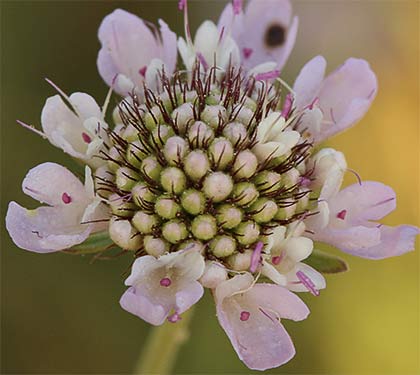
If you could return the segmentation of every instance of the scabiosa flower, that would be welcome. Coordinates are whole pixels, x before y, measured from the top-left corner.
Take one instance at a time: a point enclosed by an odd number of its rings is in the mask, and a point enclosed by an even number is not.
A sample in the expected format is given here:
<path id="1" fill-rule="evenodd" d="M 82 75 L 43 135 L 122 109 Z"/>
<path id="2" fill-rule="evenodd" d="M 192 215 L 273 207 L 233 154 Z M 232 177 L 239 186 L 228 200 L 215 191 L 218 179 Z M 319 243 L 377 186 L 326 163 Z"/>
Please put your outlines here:
<path id="1" fill-rule="evenodd" d="M 291 339 L 281 323 L 281 319 L 304 320 L 310 311 L 295 293 L 304 291 L 318 297 L 327 284 L 322 274 L 347 270 L 345 261 L 314 248 L 317 241 L 327 243 L 353 255 L 374 259 L 396 256 L 412 250 L 419 229 L 409 225 L 390 227 L 376 223 L 396 207 L 396 197 L 392 189 L 378 182 L 363 182 L 341 189 L 344 175 L 348 170 L 345 156 L 335 149 L 318 147 L 320 142 L 356 123 L 369 108 L 377 92 L 377 79 L 366 61 L 353 58 L 325 78 L 326 60 L 318 55 L 304 66 L 291 89 L 279 76 L 294 44 L 298 23 L 288 0 L 249 1 L 244 11 L 240 0 L 226 6 L 217 25 L 205 20 L 192 39 L 188 21 L 187 0 L 180 0 L 179 7 L 184 13 L 185 36 L 178 38 L 161 19 L 159 30 L 132 14 L 118 9 L 106 17 L 99 28 L 99 39 L 102 45 L 98 58 L 98 70 L 110 89 L 122 96 L 113 113 L 114 127 L 104 122 L 110 95 L 101 110 L 91 96 L 79 92 L 68 96 L 53 83 L 59 94 L 47 100 L 41 118 L 44 133 L 34 130 L 86 166 L 86 187 L 65 168 L 52 163 L 42 164 L 29 172 L 23 183 L 24 192 L 50 206 L 28 211 L 11 201 L 6 219 L 6 226 L 15 244 L 24 249 L 37 252 L 68 251 L 78 253 L 106 251 L 110 247 L 117 247 L 134 258 L 130 276 L 124 281 L 128 288 L 120 299 L 121 307 L 153 325 L 178 322 L 189 308 L 199 301 L 207 288 L 214 296 L 218 320 L 242 361 L 251 369 L 264 370 L 282 365 L 294 356 L 295 350 Z M 177 50 L 184 66 L 176 67 Z"/>

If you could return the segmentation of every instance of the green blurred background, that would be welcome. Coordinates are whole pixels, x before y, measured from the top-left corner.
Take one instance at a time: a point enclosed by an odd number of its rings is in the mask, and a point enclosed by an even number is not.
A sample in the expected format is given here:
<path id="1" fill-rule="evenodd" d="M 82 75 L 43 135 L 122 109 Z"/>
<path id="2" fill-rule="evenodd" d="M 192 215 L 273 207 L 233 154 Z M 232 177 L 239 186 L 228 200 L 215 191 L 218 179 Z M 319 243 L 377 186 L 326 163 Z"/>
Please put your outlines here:
<path id="1" fill-rule="evenodd" d="M 63 254 L 39 255 L 17 249 L 8 237 L 2 224 L 1 273 L 1 373 L 127 373 L 131 371 L 150 328 L 145 322 L 121 310 L 117 300 L 124 291 L 123 274 L 131 260 L 126 258 L 89 264 L 89 257 L 77 257 Z M 335 138 L 328 144 L 345 152 L 350 166 L 364 178 L 382 181 L 393 186 L 399 197 L 398 209 L 385 221 L 390 224 L 405 223 L 418 224 L 419 190 L 419 2 L 298 1 L 293 4 L 300 19 L 300 29 L 295 49 L 282 76 L 291 83 L 303 64 L 318 53 L 327 57 L 330 71 L 350 56 L 363 57 L 370 62 L 379 79 L 379 93 L 369 113 L 356 128 Z M 182 31 L 182 16 L 177 10 L 176 1 L 144 1 L 138 2 L 88 1 L 1 1 L 1 202 L 1 216 L 5 217 L 8 201 L 15 200 L 31 208 L 37 204 L 22 194 L 20 184 L 28 169 L 42 162 L 54 161 L 70 167 L 75 166 L 67 156 L 39 137 L 16 125 L 15 118 L 39 126 L 40 111 L 46 98 L 55 93 L 42 79 L 48 76 L 68 92 L 81 91 L 91 93 L 101 104 L 108 90 L 96 71 L 96 55 L 99 48 L 96 32 L 102 18 L 118 6 L 154 22 L 160 17 L 166 20 L 179 35 Z M 296 344 L 297 354 L 292 362 L 271 373 L 364 374 L 413 374 L 419 372 L 419 251 L 394 259 L 371 261 L 346 256 L 352 272 L 327 277 L 328 287 L 319 298 L 303 295 L 313 313 L 302 323 L 285 323 Z M 182 348 L 175 373 L 250 373 L 237 358 L 225 335 L 218 325 L 210 295 L 199 304 L 193 323 L 191 338 Z M 190 3 L 190 16 L 193 30 L 206 18 L 217 20 L 225 2 L 198 1 Z M 346 183 L 356 182 L 350 174 Z"/>

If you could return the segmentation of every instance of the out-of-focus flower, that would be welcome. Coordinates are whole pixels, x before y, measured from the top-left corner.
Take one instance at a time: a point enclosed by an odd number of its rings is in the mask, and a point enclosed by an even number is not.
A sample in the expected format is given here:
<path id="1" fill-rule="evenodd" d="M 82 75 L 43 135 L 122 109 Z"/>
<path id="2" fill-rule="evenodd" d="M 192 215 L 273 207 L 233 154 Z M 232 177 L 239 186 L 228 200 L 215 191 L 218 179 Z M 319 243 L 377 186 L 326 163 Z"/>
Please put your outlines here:
<path id="1" fill-rule="evenodd" d="M 34 210 L 25 209 L 15 202 L 10 202 L 6 218 L 6 227 L 15 244 L 21 248 L 40 253 L 48 253 L 63 250 L 81 243 L 87 239 L 92 232 L 105 229 L 103 224 L 95 222 L 98 219 L 107 221 L 107 207 L 94 197 L 93 183 L 89 168 L 86 166 L 85 186 L 67 169 L 55 163 L 43 163 L 30 170 L 23 181 L 22 188 L 24 193 L 39 201 L 48 205 Z"/>

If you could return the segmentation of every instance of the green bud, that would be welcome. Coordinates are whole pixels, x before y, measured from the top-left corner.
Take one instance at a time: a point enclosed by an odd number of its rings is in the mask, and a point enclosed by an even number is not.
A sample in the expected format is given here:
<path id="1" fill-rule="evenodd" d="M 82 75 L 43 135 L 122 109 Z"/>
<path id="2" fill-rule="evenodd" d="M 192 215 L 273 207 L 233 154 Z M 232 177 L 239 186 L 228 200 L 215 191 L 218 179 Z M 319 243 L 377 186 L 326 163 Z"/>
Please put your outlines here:
<path id="1" fill-rule="evenodd" d="M 210 164 L 207 155 L 203 151 L 199 150 L 194 150 L 188 154 L 184 160 L 184 170 L 186 173 L 192 180 L 197 181 L 204 177 L 207 173 L 210 168 Z"/>
<path id="2" fill-rule="evenodd" d="M 172 128 L 168 126 L 164 125 L 157 125 L 159 126 L 155 127 L 151 133 L 150 139 L 151 143 L 159 146 L 160 147 L 164 145 L 166 141 L 169 137 L 173 136 L 174 133 Z"/>
<path id="3" fill-rule="evenodd" d="M 165 191 L 175 194 L 180 194 L 185 190 L 186 186 L 186 177 L 182 170 L 178 168 L 174 167 L 165 168 L 161 173 L 160 178 L 161 184 Z"/>
<path id="4" fill-rule="evenodd" d="M 112 146 L 108 152 L 108 157 L 109 155 L 110 160 L 107 161 L 108 166 L 111 171 L 115 172 L 120 166 L 123 161 L 120 152 L 117 148 L 118 147 Z"/>
<path id="5" fill-rule="evenodd" d="M 119 217 L 132 217 L 133 213 L 136 209 L 136 207 L 131 201 L 127 201 L 123 198 L 117 194 L 111 194 L 108 199 L 108 203 L 111 209 L 112 213 Z"/>
<path id="6" fill-rule="evenodd" d="M 211 128 L 216 129 L 218 126 L 221 118 L 223 124 L 227 119 L 227 113 L 225 107 L 224 107 L 220 105 L 206 105 L 204 109 L 201 114 L 201 120 L 208 124 Z"/>
<path id="7" fill-rule="evenodd" d="M 242 182 L 237 184 L 236 184 L 233 191 L 233 197 L 238 205 L 245 206 L 252 204 L 258 197 L 259 193 L 254 184 L 247 182 Z"/>
<path id="8" fill-rule="evenodd" d="M 94 173 L 94 178 L 95 190 L 98 194 L 100 197 L 107 198 L 111 195 L 111 192 L 107 190 L 103 190 L 104 187 L 108 184 L 114 183 L 115 179 L 113 173 L 109 170 L 108 165 L 104 165 L 102 166 L 97 168 Z"/>
<path id="9" fill-rule="evenodd" d="M 246 251 L 242 253 L 238 252 L 230 256 L 227 260 L 228 264 L 230 265 L 233 270 L 240 271 L 247 271 L 250 267 L 251 263 L 251 259 L 253 251 L 251 250 L 246 250 Z"/>
<path id="10" fill-rule="evenodd" d="M 143 245 L 145 250 L 148 254 L 153 256 L 158 257 L 162 255 L 169 250 L 169 243 L 160 238 L 155 238 L 149 235 L 144 237 L 143 241 Z"/>
<path id="11" fill-rule="evenodd" d="M 156 126 L 163 123 L 163 118 L 160 107 L 159 106 L 155 106 L 150 109 L 152 110 L 148 110 L 144 117 L 144 121 L 146 126 L 149 130 L 153 130 Z"/>
<path id="12" fill-rule="evenodd" d="M 172 220 L 165 223 L 162 228 L 162 234 L 165 239 L 169 242 L 173 244 L 175 244 L 181 241 L 187 237 L 188 236 L 188 232 L 186 227 L 184 223 L 178 220 Z"/>
<path id="13" fill-rule="evenodd" d="M 138 181 L 140 177 L 140 176 L 131 169 L 127 167 L 121 167 L 117 169 L 116 174 L 116 184 L 119 189 L 123 191 L 130 191 Z"/>
<path id="14" fill-rule="evenodd" d="M 175 218 L 177 214 L 181 211 L 181 208 L 178 203 L 177 204 L 174 200 L 164 195 L 159 197 L 156 201 L 155 206 L 155 212 L 161 217 L 167 219 L 171 219 Z"/>
<path id="15" fill-rule="evenodd" d="M 122 137 L 122 138 L 128 142 L 132 142 L 138 140 L 139 134 L 138 130 L 131 124 L 130 124 L 123 130 Z"/>
<path id="16" fill-rule="evenodd" d="M 202 240 L 208 240 L 213 239 L 217 232 L 217 224 L 216 220 L 213 216 L 209 215 L 200 215 L 195 218 L 192 222 L 191 226 L 191 230 L 193 234 L 197 239 Z"/>
<path id="17" fill-rule="evenodd" d="M 238 153 L 235 159 L 232 170 L 235 179 L 247 179 L 253 176 L 257 169 L 258 165 L 258 161 L 256 156 L 249 150 L 245 150 Z"/>
<path id="18" fill-rule="evenodd" d="M 171 115 L 172 119 L 175 121 L 180 133 L 184 134 L 186 130 L 189 123 L 194 121 L 194 114 L 193 107 L 191 103 L 184 103 L 174 110 Z"/>
<path id="19" fill-rule="evenodd" d="M 139 182 L 131 190 L 134 203 L 140 207 L 144 207 L 144 203 L 153 202 L 155 201 L 156 197 L 156 196 L 144 182 Z"/>
<path id="20" fill-rule="evenodd" d="M 214 138 L 214 133 L 212 129 L 208 125 L 201 121 L 195 121 L 188 129 L 188 139 L 191 147 L 196 148 L 200 148 L 205 146 L 209 144 Z"/>
<path id="21" fill-rule="evenodd" d="M 257 174 L 255 178 L 253 180 L 256 186 L 259 191 L 264 193 L 265 194 L 278 190 L 281 186 L 281 175 L 278 173 L 270 171 L 264 171 L 262 172 Z"/>
<path id="22" fill-rule="evenodd" d="M 139 211 L 133 216 L 132 220 L 132 224 L 140 233 L 145 234 L 149 234 L 153 232 L 154 227 L 158 226 L 159 222 L 159 219 L 157 215 L 152 215 L 147 213 L 143 211 Z"/>
<path id="23" fill-rule="evenodd" d="M 260 229 L 258 225 L 253 221 L 249 221 L 241 223 L 235 228 L 236 238 L 237 240 L 240 244 L 245 245 L 250 245 L 254 243 L 258 240 L 260 233 Z"/>
<path id="24" fill-rule="evenodd" d="M 275 220 L 286 220 L 293 216 L 295 214 L 297 205 L 295 203 L 287 207 L 279 207 L 277 212 L 275 216 L 274 217 Z"/>
<path id="25" fill-rule="evenodd" d="M 182 138 L 178 136 L 173 136 L 168 139 L 165 144 L 163 151 L 165 158 L 169 164 L 174 166 L 178 164 L 185 156 L 188 151 L 188 145 L 186 141 Z"/>
<path id="26" fill-rule="evenodd" d="M 224 235 L 222 236 L 218 236 L 213 239 L 210 243 L 209 247 L 211 252 L 217 257 L 226 257 L 231 255 L 235 252 L 237 244 L 235 239 L 229 236 Z"/>
<path id="27" fill-rule="evenodd" d="M 181 204 L 185 211 L 193 215 L 197 215 L 203 213 L 205 208 L 205 203 L 206 203 L 204 194 L 196 190 L 192 189 L 187 189 L 182 195 L 181 200 Z"/>
<path id="28" fill-rule="evenodd" d="M 109 227 L 109 235 L 113 242 L 125 250 L 129 250 L 134 251 L 139 249 L 141 245 L 141 237 L 128 220 L 121 220 L 117 218 L 113 217 L 110 222 Z"/>
<path id="29" fill-rule="evenodd" d="M 137 141 L 133 141 L 128 145 L 127 150 L 126 157 L 128 162 L 135 167 L 140 169 L 141 167 L 141 160 L 145 158 L 148 154 L 143 151 L 144 147 L 139 140 L 135 140 Z"/>
<path id="30" fill-rule="evenodd" d="M 214 166 L 219 170 L 224 170 L 229 164 L 233 160 L 234 152 L 232 144 L 225 138 L 221 137 L 213 140 L 209 148 L 209 155 L 211 159 Z"/>
<path id="31" fill-rule="evenodd" d="M 203 190 L 205 195 L 214 202 L 220 202 L 224 200 L 231 194 L 233 187 L 233 183 L 232 178 L 228 175 L 222 172 L 213 172 L 206 177 L 203 184 Z"/>
<path id="32" fill-rule="evenodd" d="M 216 216 L 218 223 L 222 228 L 227 229 L 233 229 L 242 222 L 243 218 L 243 214 L 242 210 L 232 205 L 224 204 L 217 207 L 217 212 Z"/>
<path id="33" fill-rule="evenodd" d="M 162 168 L 162 167 L 154 156 L 149 156 L 142 161 L 141 166 L 141 171 L 152 180 L 159 181 L 160 175 Z"/>
<path id="34" fill-rule="evenodd" d="M 244 142 L 248 137 L 248 133 L 245 126 L 242 124 L 238 122 L 233 122 L 226 125 L 223 130 L 223 136 L 226 138 L 234 145 Z"/>
<path id="35" fill-rule="evenodd" d="M 263 223 L 267 223 L 272 220 L 277 212 L 278 208 L 277 204 L 273 201 L 266 198 L 259 198 L 251 205 L 250 210 L 253 215 L 253 220 L 260 224 Z"/>

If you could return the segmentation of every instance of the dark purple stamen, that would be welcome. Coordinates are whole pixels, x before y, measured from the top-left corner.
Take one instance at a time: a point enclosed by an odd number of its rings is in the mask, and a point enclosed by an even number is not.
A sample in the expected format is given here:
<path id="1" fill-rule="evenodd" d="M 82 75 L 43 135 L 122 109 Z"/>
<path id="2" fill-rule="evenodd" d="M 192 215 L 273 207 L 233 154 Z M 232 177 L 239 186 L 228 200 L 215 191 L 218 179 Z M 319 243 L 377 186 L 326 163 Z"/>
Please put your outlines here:
<path id="1" fill-rule="evenodd" d="M 83 132 L 82 134 L 82 138 L 84 142 L 88 144 L 92 142 L 92 139 L 91 138 L 87 133 Z"/>
<path id="2" fill-rule="evenodd" d="M 302 284 L 307 288 L 309 292 L 315 296 L 319 296 L 320 294 L 319 290 L 316 289 L 315 285 L 311 279 L 303 272 L 302 271 L 298 271 L 296 274 L 296 275 Z"/>
<path id="3" fill-rule="evenodd" d="M 346 216 L 347 212 L 348 211 L 344 209 L 337 213 L 336 217 L 342 220 L 344 220 Z"/>
<path id="4" fill-rule="evenodd" d="M 68 195 L 65 191 L 62 195 L 62 199 L 63 203 L 68 204 L 72 202 L 72 199 L 70 195 Z"/>
<path id="5" fill-rule="evenodd" d="M 197 57 L 201 64 L 202 64 L 204 69 L 207 70 L 208 70 L 208 66 L 209 67 L 207 62 L 205 58 L 202 53 L 198 52 L 197 55 Z"/>
<path id="6" fill-rule="evenodd" d="M 288 118 L 292 109 L 293 101 L 293 97 L 291 93 L 287 94 L 284 102 L 283 107 L 281 114 L 285 119 L 289 119 Z"/>
<path id="7" fill-rule="evenodd" d="M 168 278 L 164 278 L 160 280 L 160 285 L 164 287 L 169 287 L 172 283 L 170 279 Z"/>
<path id="8" fill-rule="evenodd" d="M 248 320 L 250 316 L 250 312 L 246 311 L 242 311 L 240 314 L 240 320 L 242 321 L 246 321 Z"/>

